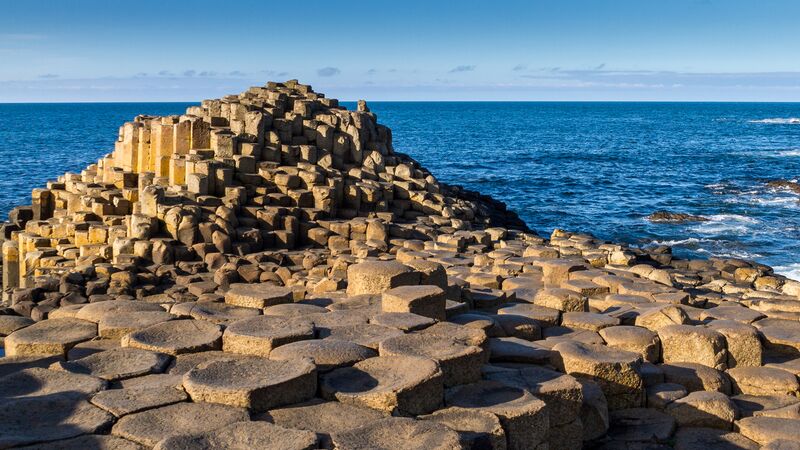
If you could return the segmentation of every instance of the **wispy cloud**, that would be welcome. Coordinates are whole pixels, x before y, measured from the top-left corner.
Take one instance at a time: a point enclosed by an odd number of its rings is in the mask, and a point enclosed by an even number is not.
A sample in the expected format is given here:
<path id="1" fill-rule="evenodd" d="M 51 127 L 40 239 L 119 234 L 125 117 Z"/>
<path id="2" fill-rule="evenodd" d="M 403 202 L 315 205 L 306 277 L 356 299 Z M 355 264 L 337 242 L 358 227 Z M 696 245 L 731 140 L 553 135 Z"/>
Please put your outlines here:
<path id="1" fill-rule="evenodd" d="M 196 75 L 196 71 L 194 70 L 187 70 L 183 72 L 183 76 L 188 77 L 192 77 Z"/>
<path id="2" fill-rule="evenodd" d="M 0 40 L 26 41 L 42 40 L 47 38 L 44 34 L 25 33 L 0 33 Z"/>
<path id="3" fill-rule="evenodd" d="M 525 64 L 518 64 L 512 68 L 512 71 L 518 72 L 527 70 L 528 66 Z"/>
<path id="4" fill-rule="evenodd" d="M 592 69 L 577 69 L 543 68 L 520 76 L 539 86 L 581 88 L 656 89 L 693 88 L 705 88 L 739 90 L 739 89 L 800 90 L 800 72 L 725 72 L 719 73 L 637 70 L 607 70 L 605 64 L 601 64 Z"/>
<path id="5" fill-rule="evenodd" d="M 44 79 L 54 79 L 59 77 L 59 75 L 58 74 L 49 73 L 45 74 L 39 75 L 39 78 Z"/>
<path id="6" fill-rule="evenodd" d="M 341 73 L 340 69 L 339 69 L 335 67 L 325 67 L 317 70 L 317 74 L 322 77 L 331 77 L 337 75 Z"/>
<path id="7" fill-rule="evenodd" d="M 450 70 L 448 73 L 453 73 L 470 72 L 474 71 L 476 69 L 476 65 L 459 65 Z"/>

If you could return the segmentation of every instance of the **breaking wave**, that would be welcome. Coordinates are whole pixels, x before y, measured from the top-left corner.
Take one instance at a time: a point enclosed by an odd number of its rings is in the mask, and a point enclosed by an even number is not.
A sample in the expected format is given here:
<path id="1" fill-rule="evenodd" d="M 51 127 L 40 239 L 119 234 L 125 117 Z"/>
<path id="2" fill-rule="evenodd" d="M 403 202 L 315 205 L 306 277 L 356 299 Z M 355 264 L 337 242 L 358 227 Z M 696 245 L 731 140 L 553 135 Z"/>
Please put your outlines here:
<path id="1" fill-rule="evenodd" d="M 791 118 L 769 118 L 765 119 L 753 120 L 747 121 L 750 123 L 773 124 L 791 124 L 793 125 L 800 124 L 800 118 L 789 117 Z"/>
<path id="2" fill-rule="evenodd" d="M 775 273 L 786 276 L 788 278 L 798 281 L 800 281 L 800 263 L 792 263 L 794 264 L 782 265 L 773 267 Z"/>

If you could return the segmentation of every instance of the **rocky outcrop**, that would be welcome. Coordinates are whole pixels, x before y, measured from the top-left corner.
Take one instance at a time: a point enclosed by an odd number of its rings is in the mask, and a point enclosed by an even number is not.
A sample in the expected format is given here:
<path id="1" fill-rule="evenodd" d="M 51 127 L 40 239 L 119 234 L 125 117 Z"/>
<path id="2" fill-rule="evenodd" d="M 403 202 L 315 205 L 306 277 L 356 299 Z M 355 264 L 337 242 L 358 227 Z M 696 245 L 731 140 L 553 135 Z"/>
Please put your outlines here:
<path id="1" fill-rule="evenodd" d="M 702 222 L 710 220 L 702 216 L 685 213 L 670 212 L 665 210 L 660 210 L 650 214 L 647 218 L 649 221 L 659 223 L 659 222 L 670 223 L 697 222 Z"/>
<path id="2" fill-rule="evenodd" d="M 800 194 L 800 183 L 795 181 L 787 180 L 773 180 L 766 182 L 767 186 L 772 188 L 789 190 L 789 191 Z"/>
<path id="3" fill-rule="evenodd" d="M 178 117 L 139 117 L 121 127 L 115 150 L 79 174 L 67 174 L 33 193 L 33 205 L 14 209 L 3 229 L 4 308 L 0 309 L 0 332 L 7 355 L 0 360 L 0 447 L 50 442 L 53 448 L 206 448 L 210 447 L 317 448 L 649 448 L 733 445 L 748 449 L 790 437 L 800 423 L 797 374 L 800 366 L 800 283 L 775 275 L 769 267 L 736 259 L 680 260 L 666 247 L 641 250 L 562 230 L 540 238 L 501 203 L 482 195 L 440 183 L 414 160 L 394 150 L 390 132 L 361 101 L 353 112 L 294 80 L 251 88 L 242 94 L 204 102 Z"/>

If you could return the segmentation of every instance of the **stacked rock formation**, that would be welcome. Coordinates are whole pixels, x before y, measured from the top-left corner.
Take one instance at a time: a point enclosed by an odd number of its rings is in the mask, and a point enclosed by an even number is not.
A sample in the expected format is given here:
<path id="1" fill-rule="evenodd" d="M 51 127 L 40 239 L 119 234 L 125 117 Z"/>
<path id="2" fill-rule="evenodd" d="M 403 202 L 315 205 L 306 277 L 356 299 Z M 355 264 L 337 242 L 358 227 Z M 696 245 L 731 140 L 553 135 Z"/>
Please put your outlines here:
<path id="1" fill-rule="evenodd" d="M 800 417 L 800 283 L 775 275 L 769 267 L 731 259 L 679 260 L 665 247 L 643 250 L 605 242 L 588 235 L 557 230 L 548 238 L 539 237 L 498 201 L 438 181 L 409 157 L 394 151 L 390 132 L 361 101 L 354 112 L 294 81 L 252 88 L 240 95 L 205 101 L 182 116 L 140 116 L 122 127 L 114 152 L 79 174 L 68 174 L 33 193 L 32 206 L 16 208 L 3 228 L 3 279 L 5 308 L 0 315 L 0 331 L 6 356 L 0 359 L 0 448 L 39 444 L 34 448 L 529 449 L 622 448 L 783 448 L 796 440 Z"/>

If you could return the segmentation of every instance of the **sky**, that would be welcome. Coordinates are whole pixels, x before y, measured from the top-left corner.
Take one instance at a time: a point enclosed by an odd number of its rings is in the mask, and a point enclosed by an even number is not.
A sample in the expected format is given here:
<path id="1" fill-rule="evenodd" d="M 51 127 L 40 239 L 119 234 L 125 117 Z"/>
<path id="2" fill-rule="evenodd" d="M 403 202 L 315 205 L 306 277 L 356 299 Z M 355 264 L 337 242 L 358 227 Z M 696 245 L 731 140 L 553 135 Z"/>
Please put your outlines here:
<path id="1" fill-rule="evenodd" d="M 734 101 L 800 101 L 800 2 L 793 0 L 643 0 L 457 1 L 309 0 L 297 1 L 179 1 L 0 0 L 0 102 L 193 101 L 234 93 L 270 80 L 296 79 L 340 100 L 403 100 Z"/>

